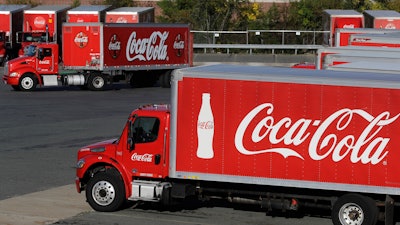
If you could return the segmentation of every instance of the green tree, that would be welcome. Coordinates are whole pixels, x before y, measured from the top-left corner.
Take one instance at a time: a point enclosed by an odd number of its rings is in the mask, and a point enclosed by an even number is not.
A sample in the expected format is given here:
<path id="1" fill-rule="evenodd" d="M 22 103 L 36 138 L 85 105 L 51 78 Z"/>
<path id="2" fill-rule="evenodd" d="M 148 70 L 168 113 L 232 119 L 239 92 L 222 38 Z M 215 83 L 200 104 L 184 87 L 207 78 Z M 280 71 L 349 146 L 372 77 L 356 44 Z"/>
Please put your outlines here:
<path id="1" fill-rule="evenodd" d="M 72 5 L 73 8 L 80 6 L 81 4 L 80 0 L 73 0 Z"/>
<path id="2" fill-rule="evenodd" d="M 41 4 L 33 0 L 6 0 L 6 4 L 20 4 L 31 5 L 33 7 L 38 5 Z"/>
<path id="3" fill-rule="evenodd" d="M 117 8 L 120 7 L 130 7 L 134 6 L 134 4 L 132 0 L 104 0 L 104 4 L 107 5 L 111 5 Z"/>
<path id="4" fill-rule="evenodd" d="M 399 13 L 400 9 L 400 0 L 390 0 L 392 1 L 388 1 L 387 4 L 386 3 L 388 9 L 398 11 Z"/>
<path id="5" fill-rule="evenodd" d="M 206 31 L 213 30 L 221 31 L 224 30 L 231 30 L 234 28 L 239 29 L 247 24 L 246 19 L 250 18 L 253 12 L 248 0 L 218 0 L 208 1 L 186 0 L 163 0 L 157 3 L 163 11 L 163 15 L 158 18 L 161 22 L 170 22 L 174 23 L 178 22 L 185 23 L 190 23 L 193 29 Z"/>
<path id="6" fill-rule="evenodd" d="M 322 30 L 322 23 L 321 23 L 323 15 L 323 11 L 326 9 L 343 9 L 343 2 L 336 0 L 322 0 L 318 1 L 312 0 L 301 0 L 297 2 L 295 1 L 291 3 L 288 10 L 288 15 L 285 29 L 308 30 Z"/>

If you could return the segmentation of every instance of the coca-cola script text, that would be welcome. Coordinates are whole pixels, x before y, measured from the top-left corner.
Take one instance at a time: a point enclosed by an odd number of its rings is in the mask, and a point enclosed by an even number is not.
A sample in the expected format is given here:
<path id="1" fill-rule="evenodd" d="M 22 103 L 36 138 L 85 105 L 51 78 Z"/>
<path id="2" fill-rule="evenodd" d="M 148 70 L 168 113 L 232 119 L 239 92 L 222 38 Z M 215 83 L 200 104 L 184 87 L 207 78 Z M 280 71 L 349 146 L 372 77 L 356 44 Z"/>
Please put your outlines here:
<path id="1" fill-rule="evenodd" d="M 267 153 L 277 153 L 286 158 L 292 156 L 304 160 L 304 156 L 295 150 L 288 147 L 267 149 L 247 150 L 244 144 L 244 135 L 248 129 L 251 133 L 251 142 L 256 143 L 264 141 L 273 144 L 283 144 L 286 146 L 296 146 L 308 142 L 308 154 L 310 158 L 317 161 L 330 158 L 335 162 L 341 161 L 347 157 L 353 163 L 371 164 L 374 165 L 382 161 L 388 154 L 387 146 L 391 138 L 378 136 L 383 128 L 398 119 L 400 113 L 391 117 L 390 113 L 386 111 L 374 116 L 361 109 L 352 109 L 344 108 L 334 112 L 324 120 L 315 120 L 304 118 L 298 119 L 296 122 L 287 116 L 276 122 L 271 115 L 274 109 L 274 105 L 270 103 L 265 103 L 256 107 L 247 114 L 240 123 L 235 135 L 235 145 L 238 151 L 245 155 L 251 155 Z M 355 125 L 351 123 L 357 116 L 365 120 L 367 125 L 361 129 L 361 133 L 357 135 L 345 131 L 350 127 Z M 259 113 L 265 110 L 267 115 L 259 121 L 253 121 Z M 257 125 L 253 128 L 249 127 L 250 122 L 256 122 Z M 337 133 L 347 134 L 339 140 Z M 312 134 L 309 127 L 315 127 L 316 131 Z M 338 132 L 327 133 L 328 130 L 334 130 Z"/>

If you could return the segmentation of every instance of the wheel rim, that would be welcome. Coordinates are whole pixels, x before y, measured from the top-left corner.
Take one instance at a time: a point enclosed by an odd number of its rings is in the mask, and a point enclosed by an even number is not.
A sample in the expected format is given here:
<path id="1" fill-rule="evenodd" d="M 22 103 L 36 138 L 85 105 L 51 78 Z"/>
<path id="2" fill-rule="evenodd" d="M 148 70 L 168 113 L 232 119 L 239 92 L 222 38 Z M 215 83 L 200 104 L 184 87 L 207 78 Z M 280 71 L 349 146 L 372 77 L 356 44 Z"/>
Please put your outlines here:
<path id="1" fill-rule="evenodd" d="M 354 203 L 347 203 L 340 208 L 339 213 L 339 217 L 341 224 L 356 225 L 360 225 L 363 223 L 364 219 L 364 213 L 361 207 L 358 205 Z"/>
<path id="2" fill-rule="evenodd" d="M 106 206 L 111 204 L 115 198 L 115 189 L 113 185 L 109 182 L 105 181 L 98 181 L 94 186 L 92 190 L 92 196 L 95 202 L 100 205 L 102 206 Z"/>
<path id="3" fill-rule="evenodd" d="M 102 88 L 104 86 L 104 82 L 105 83 L 103 78 L 99 76 L 98 76 L 94 78 L 92 82 L 93 86 L 94 87 L 98 89 L 98 88 Z"/>
<path id="4" fill-rule="evenodd" d="M 33 88 L 34 82 L 32 78 L 30 77 L 24 77 L 21 81 L 21 87 L 24 89 L 28 90 L 32 88 Z"/>

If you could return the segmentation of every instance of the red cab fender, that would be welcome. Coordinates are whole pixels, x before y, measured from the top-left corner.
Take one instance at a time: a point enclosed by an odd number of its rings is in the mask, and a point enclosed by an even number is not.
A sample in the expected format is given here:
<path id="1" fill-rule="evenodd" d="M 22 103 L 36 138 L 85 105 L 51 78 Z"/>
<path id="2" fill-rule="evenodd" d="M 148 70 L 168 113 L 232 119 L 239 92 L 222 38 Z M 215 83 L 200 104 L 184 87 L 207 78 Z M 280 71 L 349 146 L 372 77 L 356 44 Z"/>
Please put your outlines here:
<path id="1" fill-rule="evenodd" d="M 130 179 L 127 172 L 124 167 L 120 164 L 116 163 L 117 162 L 116 160 L 104 155 L 101 156 L 97 155 L 89 155 L 79 160 L 84 160 L 84 166 L 81 168 L 77 168 L 76 176 L 77 176 L 76 180 L 76 184 L 78 192 L 80 192 L 80 186 L 79 188 L 80 179 L 84 178 L 85 175 L 88 170 L 101 166 L 102 167 L 110 168 L 114 168 L 120 173 L 124 183 L 126 199 L 130 197 L 131 196 Z"/>

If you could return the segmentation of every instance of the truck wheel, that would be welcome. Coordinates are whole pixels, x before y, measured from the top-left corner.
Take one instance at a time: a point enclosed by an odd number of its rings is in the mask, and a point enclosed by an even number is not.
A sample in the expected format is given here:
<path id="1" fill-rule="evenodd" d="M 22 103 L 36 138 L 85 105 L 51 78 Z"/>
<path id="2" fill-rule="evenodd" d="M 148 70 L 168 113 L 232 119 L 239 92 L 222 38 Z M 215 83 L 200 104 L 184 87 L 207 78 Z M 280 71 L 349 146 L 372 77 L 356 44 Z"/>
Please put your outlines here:
<path id="1" fill-rule="evenodd" d="M 104 75 L 100 74 L 93 74 L 89 77 L 88 82 L 88 88 L 93 91 L 97 91 L 104 90 L 106 84 L 106 80 Z"/>
<path id="2" fill-rule="evenodd" d="M 28 75 L 24 75 L 20 78 L 19 85 L 19 89 L 23 91 L 31 91 L 35 89 L 37 85 L 37 80 L 35 76 L 31 74 L 26 74 Z"/>
<path id="3" fill-rule="evenodd" d="M 170 88 L 171 86 L 171 72 L 173 71 L 169 70 L 167 71 L 163 74 L 160 77 L 160 84 L 162 88 Z"/>
<path id="4" fill-rule="evenodd" d="M 375 225 L 377 222 L 379 211 L 373 199 L 357 194 L 346 194 L 341 197 L 337 200 L 333 206 L 332 211 L 332 220 L 334 225 Z"/>
<path id="5" fill-rule="evenodd" d="M 95 174 L 93 178 L 87 183 L 86 194 L 87 201 L 92 208 L 97 211 L 106 212 L 110 212 L 115 211 L 121 208 L 125 201 L 125 191 L 123 183 L 119 174 L 115 173 L 105 172 L 100 172 Z"/>

